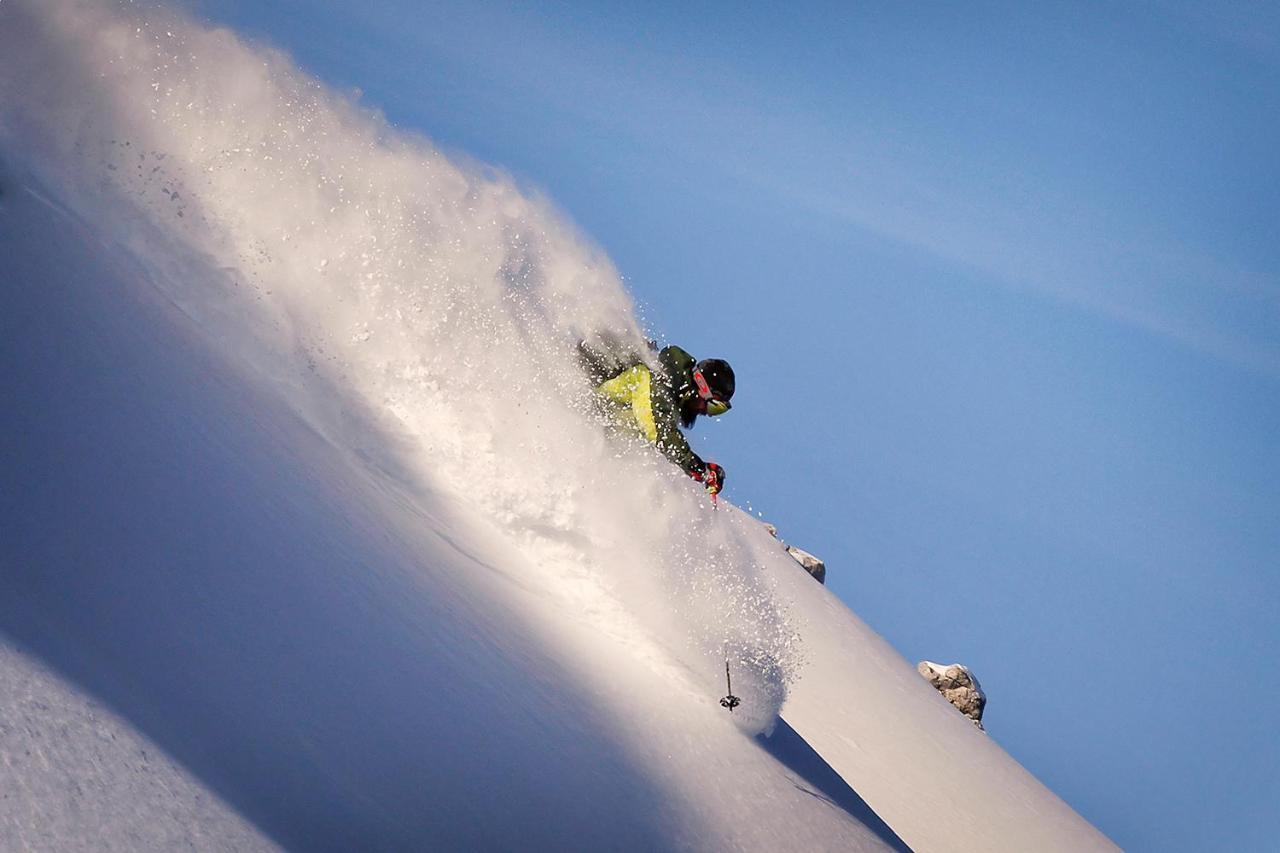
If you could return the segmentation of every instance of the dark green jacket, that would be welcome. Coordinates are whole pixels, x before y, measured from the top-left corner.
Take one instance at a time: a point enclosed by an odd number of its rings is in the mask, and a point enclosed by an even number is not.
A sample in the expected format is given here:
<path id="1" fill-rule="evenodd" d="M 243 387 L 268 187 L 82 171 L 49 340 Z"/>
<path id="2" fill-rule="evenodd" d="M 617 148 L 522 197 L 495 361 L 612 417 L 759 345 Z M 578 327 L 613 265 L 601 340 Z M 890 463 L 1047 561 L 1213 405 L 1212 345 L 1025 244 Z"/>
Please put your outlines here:
<path id="1" fill-rule="evenodd" d="M 682 409 L 696 394 L 692 373 L 697 363 L 691 355 L 679 347 L 667 346 L 658 353 L 656 369 L 637 356 L 607 365 L 602 364 L 603 358 L 583 347 L 584 363 L 596 378 L 607 375 L 596 387 L 597 392 L 619 421 L 638 431 L 650 441 L 672 462 L 691 474 L 705 472 L 707 465 L 691 448 L 680 430 Z"/>

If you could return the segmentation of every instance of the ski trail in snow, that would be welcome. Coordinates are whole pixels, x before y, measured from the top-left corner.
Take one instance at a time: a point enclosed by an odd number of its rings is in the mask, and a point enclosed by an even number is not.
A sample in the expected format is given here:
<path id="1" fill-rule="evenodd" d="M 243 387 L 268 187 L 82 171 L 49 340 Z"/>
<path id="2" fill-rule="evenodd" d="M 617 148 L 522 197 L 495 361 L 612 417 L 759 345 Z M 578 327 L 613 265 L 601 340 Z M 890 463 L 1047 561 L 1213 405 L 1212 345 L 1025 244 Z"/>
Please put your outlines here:
<path id="1" fill-rule="evenodd" d="M 50 199 L 30 186 L 23 186 L 22 188 L 26 193 L 51 210 L 63 218 L 68 220 L 75 221 L 75 216 L 62 205 Z"/>
<path id="2" fill-rule="evenodd" d="M 687 667 L 681 666 L 670 648 L 663 645 L 616 596 L 604 587 L 599 578 L 600 573 L 583 567 L 580 556 L 571 552 L 559 558 L 543 555 L 534 557 L 534 563 L 545 573 L 540 587 L 546 597 L 553 600 L 571 618 L 587 625 L 597 634 L 614 641 L 628 650 L 631 659 L 644 665 L 663 680 L 671 689 L 693 697 L 708 698 L 706 690 L 700 690 Z"/>

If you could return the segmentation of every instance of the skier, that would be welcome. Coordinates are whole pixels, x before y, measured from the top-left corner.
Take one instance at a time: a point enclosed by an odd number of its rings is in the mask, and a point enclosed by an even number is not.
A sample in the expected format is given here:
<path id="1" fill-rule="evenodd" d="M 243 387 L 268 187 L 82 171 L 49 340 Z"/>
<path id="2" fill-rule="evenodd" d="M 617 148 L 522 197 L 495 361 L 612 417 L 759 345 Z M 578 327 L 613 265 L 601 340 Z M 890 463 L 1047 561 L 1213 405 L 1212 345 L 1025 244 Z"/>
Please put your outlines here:
<path id="1" fill-rule="evenodd" d="M 604 407 L 621 423 L 637 431 L 658 448 L 666 458 L 703 484 L 714 497 L 724 487 L 725 469 L 713 462 L 706 462 L 692 450 L 678 427 L 691 428 L 699 415 L 718 416 L 728 411 L 735 388 L 735 376 L 729 364 L 721 359 L 697 360 L 680 347 L 668 346 L 656 352 L 656 360 L 620 351 L 616 341 L 605 339 L 603 348 L 593 348 L 584 341 L 579 344 L 580 359 Z M 648 342 L 651 357 L 657 346 Z"/>

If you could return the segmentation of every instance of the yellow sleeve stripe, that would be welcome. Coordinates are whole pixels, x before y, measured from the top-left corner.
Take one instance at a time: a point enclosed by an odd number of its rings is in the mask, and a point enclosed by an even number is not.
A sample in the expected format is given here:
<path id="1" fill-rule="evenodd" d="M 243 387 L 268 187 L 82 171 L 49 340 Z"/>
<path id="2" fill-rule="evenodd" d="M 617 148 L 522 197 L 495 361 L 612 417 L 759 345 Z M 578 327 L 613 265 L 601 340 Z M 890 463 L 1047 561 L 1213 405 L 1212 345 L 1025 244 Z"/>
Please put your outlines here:
<path id="1" fill-rule="evenodd" d="M 641 367 L 643 371 L 632 399 L 632 409 L 641 431 L 650 442 L 656 443 L 658 439 L 658 432 L 652 409 L 651 384 L 651 373 L 647 368 Z"/>

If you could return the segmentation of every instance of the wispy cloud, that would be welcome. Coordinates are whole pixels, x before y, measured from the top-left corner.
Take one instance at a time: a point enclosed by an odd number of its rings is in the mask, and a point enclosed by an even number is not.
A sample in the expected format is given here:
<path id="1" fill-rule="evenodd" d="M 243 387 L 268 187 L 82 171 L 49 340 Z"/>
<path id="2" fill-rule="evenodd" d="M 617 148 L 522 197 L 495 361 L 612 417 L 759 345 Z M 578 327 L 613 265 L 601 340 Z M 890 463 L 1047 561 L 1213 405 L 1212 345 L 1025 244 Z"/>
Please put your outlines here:
<path id="1" fill-rule="evenodd" d="M 1196 352 L 1272 378 L 1280 378 L 1280 281 L 1274 276 L 1237 266 L 1190 247 L 1128 235 L 1121 226 L 1105 230 L 1089 223 L 1109 218 L 1090 210 L 1075 211 L 1075 224 L 1052 231 L 1057 216 L 1031 205 L 1009 206 L 990 196 L 952 198 L 937 187 L 922 188 L 906 166 L 875 160 L 863 163 L 859 176 L 819 186 L 760 170 L 741 170 L 737 177 L 820 217 L 831 217 L 958 266 L 1003 289 L 1043 297 L 1168 340 Z"/>

